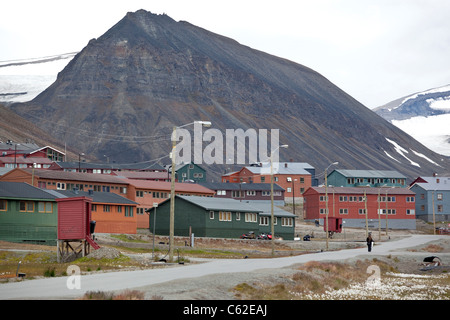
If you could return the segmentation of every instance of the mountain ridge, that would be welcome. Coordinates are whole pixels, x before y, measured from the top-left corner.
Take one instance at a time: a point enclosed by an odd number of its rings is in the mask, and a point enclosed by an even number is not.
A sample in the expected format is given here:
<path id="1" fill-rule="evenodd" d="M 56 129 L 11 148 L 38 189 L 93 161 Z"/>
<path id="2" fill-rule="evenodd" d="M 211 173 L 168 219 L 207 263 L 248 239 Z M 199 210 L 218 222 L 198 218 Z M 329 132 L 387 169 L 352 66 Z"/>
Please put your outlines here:
<path id="1" fill-rule="evenodd" d="M 199 120 L 208 120 L 223 133 L 226 129 L 280 129 L 280 144 L 289 144 L 289 148 L 280 150 L 281 158 L 310 163 L 319 170 L 338 160 L 344 168 L 381 169 L 394 168 L 408 176 L 418 175 L 418 168 L 413 165 L 392 160 L 386 153 L 395 153 L 396 149 L 386 138 L 393 140 L 405 148 L 424 154 L 435 163 L 444 164 L 438 167 L 418 156 L 414 160 L 426 171 L 448 170 L 448 159 L 432 152 L 344 92 L 314 70 L 286 59 L 277 57 L 240 44 L 235 40 L 216 34 L 183 21 L 178 22 L 165 15 L 156 15 L 143 10 L 126 14 L 126 16 L 97 39 L 93 39 L 71 60 L 52 85 L 30 102 L 11 105 L 11 109 L 27 118 L 41 119 L 40 126 L 82 152 L 91 152 L 100 158 L 106 155 L 118 162 L 142 161 L 167 156 L 170 149 L 170 128 Z M 223 169 L 215 167 L 216 176 Z"/>

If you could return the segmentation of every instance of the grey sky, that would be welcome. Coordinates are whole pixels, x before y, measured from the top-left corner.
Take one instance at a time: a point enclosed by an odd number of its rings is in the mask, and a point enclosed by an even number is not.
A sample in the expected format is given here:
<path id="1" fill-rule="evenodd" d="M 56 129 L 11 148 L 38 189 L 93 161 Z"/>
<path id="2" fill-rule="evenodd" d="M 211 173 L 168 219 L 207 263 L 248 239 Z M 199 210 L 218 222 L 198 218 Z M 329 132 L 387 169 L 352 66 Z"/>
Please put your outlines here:
<path id="1" fill-rule="evenodd" d="M 80 0 L 73 2 L 57 0 L 23 0 L 2 2 L 0 14 L 0 61 L 44 56 L 82 50 L 90 39 L 99 37 L 129 12 L 144 9 L 158 14 L 165 13 L 177 21 L 183 20 L 216 33 L 232 38 L 245 45 L 300 63 L 317 71 L 366 106 L 372 108 L 409 94 L 435 87 L 450 84 L 450 1 L 446 0 L 282 0 L 276 1 L 256 0 L 225 1 L 191 0 L 129 0 L 125 1 L 109 0 Z"/>

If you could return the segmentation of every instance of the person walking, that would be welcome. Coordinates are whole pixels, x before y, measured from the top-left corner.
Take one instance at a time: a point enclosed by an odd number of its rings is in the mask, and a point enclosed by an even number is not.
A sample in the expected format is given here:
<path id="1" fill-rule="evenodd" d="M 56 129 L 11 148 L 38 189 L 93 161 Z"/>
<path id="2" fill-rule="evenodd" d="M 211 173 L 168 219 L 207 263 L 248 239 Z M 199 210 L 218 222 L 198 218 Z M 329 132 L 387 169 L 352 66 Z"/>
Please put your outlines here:
<path id="1" fill-rule="evenodd" d="M 373 243 L 374 242 L 372 238 L 371 233 L 369 233 L 367 238 L 366 240 L 368 248 L 368 252 L 371 252 Z"/>

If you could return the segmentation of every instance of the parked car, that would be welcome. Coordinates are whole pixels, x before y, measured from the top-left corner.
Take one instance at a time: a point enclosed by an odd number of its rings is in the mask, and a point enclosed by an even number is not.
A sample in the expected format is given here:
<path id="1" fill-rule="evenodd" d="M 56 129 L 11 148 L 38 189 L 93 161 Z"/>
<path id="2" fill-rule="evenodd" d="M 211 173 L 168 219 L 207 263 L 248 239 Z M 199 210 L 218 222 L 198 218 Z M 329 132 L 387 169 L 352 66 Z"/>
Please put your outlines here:
<path id="1" fill-rule="evenodd" d="M 245 233 L 240 236 L 241 239 L 255 239 L 256 237 L 253 231 L 249 231 L 248 233 Z"/>

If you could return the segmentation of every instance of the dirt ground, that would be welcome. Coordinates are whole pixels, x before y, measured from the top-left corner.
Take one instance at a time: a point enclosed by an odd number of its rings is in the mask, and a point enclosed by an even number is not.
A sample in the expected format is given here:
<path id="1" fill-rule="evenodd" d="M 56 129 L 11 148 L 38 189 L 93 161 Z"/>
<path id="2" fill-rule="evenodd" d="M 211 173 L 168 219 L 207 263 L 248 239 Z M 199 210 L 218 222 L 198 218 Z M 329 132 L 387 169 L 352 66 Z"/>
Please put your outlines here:
<path id="1" fill-rule="evenodd" d="M 225 274 L 196 278 L 195 281 L 188 279 L 141 288 L 145 293 L 145 299 L 184 300 L 191 300 L 204 299 L 213 300 L 236 299 L 232 288 L 243 283 L 273 284 L 288 281 L 298 270 L 297 266 L 275 270 L 262 270 L 250 273 Z M 408 252 L 421 254 L 395 254 L 395 258 L 372 255 L 366 258 L 382 260 L 390 265 L 394 271 L 409 274 L 440 274 L 449 272 L 450 259 L 450 236 L 436 243 L 432 243 L 418 248 L 409 248 Z M 104 248 L 93 252 L 100 259 L 104 255 L 119 251 L 133 259 L 144 261 L 151 261 L 153 242 L 153 236 L 146 230 L 141 230 L 137 235 L 127 235 L 129 241 L 120 240 L 108 234 L 96 234 L 96 241 Z M 254 258 L 270 257 L 271 241 L 235 239 L 195 238 L 195 249 L 224 251 L 228 253 L 217 258 L 241 257 Z M 295 234 L 301 239 L 307 234 L 314 237 L 309 241 L 276 241 L 275 256 L 283 256 L 317 252 L 326 249 L 326 237 L 322 227 L 318 227 L 313 224 L 298 222 Z M 348 228 L 343 232 L 332 236 L 328 242 L 328 250 L 335 250 L 365 247 L 365 229 Z M 417 221 L 417 230 L 389 230 L 387 236 L 384 230 L 370 230 L 375 241 L 387 241 L 413 234 L 433 234 L 433 226 L 424 222 Z M 56 253 L 56 247 L 52 247 L 37 245 L 12 243 L 0 241 L 0 250 L 27 251 L 52 251 Z M 427 271 L 420 271 L 423 266 L 423 258 L 428 255 L 443 256 L 443 267 Z M 155 242 L 161 256 L 167 247 L 168 237 L 155 237 Z M 189 242 L 187 238 L 175 238 L 175 244 L 180 248 L 186 248 Z M 184 257 L 190 263 L 198 263 L 198 255 L 190 256 L 187 252 Z M 137 251 L 120 250 L 120 248 L 137 248 L 146 250 L 141 253 Z M 350 264 L 355 261 L 345 261 Z"/>

